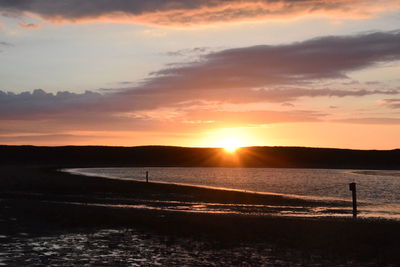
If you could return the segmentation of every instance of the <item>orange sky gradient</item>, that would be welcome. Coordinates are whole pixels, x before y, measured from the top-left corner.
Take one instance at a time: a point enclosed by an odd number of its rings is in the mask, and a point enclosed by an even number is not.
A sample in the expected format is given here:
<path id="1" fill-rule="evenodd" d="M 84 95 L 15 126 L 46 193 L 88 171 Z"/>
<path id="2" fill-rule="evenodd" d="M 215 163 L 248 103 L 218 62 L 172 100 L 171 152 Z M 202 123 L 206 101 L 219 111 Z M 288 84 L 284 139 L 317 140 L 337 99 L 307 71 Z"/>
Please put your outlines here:
<path id="1" fill-rule="evenodd" d="M 38 0 L 0 1 L 0 144 L 17 145 L 114 145 L 119 146 L 164 145 L 201 147 L 246 146 L 296 146 L 365 149 L 400 149 L 400 0 L 369 1 L 321 0 L 295 1 L 291 0 L 209 1 L 190 0 L 144 1 L 94 1 L 62 0 L 56 1 Z"/>

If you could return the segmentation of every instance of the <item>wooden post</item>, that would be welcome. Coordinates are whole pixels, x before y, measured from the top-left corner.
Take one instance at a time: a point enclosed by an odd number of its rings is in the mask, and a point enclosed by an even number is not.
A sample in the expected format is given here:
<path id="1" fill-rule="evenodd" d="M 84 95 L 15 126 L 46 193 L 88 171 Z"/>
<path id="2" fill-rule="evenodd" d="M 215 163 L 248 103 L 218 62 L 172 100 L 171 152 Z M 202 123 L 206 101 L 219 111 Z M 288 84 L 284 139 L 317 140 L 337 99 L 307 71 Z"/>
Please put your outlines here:
<path id="1" fill-rule="evenodd" d="M 349 186 L 350 191 L 352 191 L 352 196 L 353 212 L 353 218 L 357 218 L 357 208 L 356 191 L 356 183 L 354 182 L 352 183 L 350 183 Z"/>
<path id="2" fill-rule="evenodd" d="M 146 171 L 146 183 L 148 183 L 148 171 Z"/>

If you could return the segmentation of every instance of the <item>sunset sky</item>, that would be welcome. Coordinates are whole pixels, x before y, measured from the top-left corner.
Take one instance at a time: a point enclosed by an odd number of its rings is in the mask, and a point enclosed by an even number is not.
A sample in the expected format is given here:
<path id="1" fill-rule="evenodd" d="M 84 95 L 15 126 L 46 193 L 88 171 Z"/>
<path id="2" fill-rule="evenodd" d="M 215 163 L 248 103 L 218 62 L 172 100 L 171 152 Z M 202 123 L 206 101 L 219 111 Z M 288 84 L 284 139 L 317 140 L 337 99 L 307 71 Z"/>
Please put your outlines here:
<path id="1" fill-rule="evenodd" d="M 369 149 L 387 149 L 400 148 L 400 0 L 142 0 L 0 0 L 0 144 L 67 145 L 111 145 L 134 146 L 139 145 L 222 146 L 230 142 L 243 146 L 301 146 Z"/>

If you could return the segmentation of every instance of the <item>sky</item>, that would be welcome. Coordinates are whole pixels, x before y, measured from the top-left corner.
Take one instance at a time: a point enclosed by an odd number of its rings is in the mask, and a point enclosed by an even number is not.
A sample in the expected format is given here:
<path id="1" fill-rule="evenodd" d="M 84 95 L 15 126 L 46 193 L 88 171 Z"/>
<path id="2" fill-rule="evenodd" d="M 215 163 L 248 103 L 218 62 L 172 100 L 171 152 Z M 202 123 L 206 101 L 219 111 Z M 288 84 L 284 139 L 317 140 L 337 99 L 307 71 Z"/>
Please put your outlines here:
<path id="1" fill-rule="evenodd" d="M 115 145 L 119 146 L 162 145 L 201 147 L 216 147 L 229 145 L 248 146 L 296 146 L 362 149 L 400 149 L 400 0 L 132 0 L 0 0 L 0 144 L 17 145 Z"/>

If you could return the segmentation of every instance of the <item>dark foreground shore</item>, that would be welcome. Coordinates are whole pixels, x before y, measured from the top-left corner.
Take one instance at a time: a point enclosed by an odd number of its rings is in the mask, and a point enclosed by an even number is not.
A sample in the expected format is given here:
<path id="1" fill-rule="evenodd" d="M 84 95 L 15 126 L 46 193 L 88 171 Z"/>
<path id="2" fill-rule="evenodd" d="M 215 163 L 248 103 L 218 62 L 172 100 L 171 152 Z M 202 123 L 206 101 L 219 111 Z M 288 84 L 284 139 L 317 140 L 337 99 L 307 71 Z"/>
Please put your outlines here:
<path id="1" fill-rule="evenodd" d="M 373 220 L 352 220 L 350 216 L 342 218 L 298 218 L 281 216 L 286 212 L 281 206 L 297 209 L 322 205 L 314 201 L 285 198 L 280 196 L 255 194 L 163 184 L 108 180 L 94 177 L 84 177 L 58 172 L 50 167 L 3 166 L 1 170 L 0 187 L 0 252 L 0 263 L 14 265 L 29 264 L 82 265 L 129 265 L 133 264 L 146 265 L 245 265 L 287 266 L 298 265 L 333 266 L 338 265 L 353 266 L 380 266 L 400 264 L 400 223 L 395 221 Z M 228 212 L 216 208 L 214 212 L 204 212 L 200 206 L 217 205 L 231 205 Z M 337 209 L 346 208 L 347 203 L 324 203 L 328 206 L 337 205 Z M 265 215 L 262 209 L 273 209 L 277 216 Z M 177 206 L 176 210 L 162 208 L 166 205 Z M 187 210 L 181 207 L 183 203 L 191 203 Z"/>

